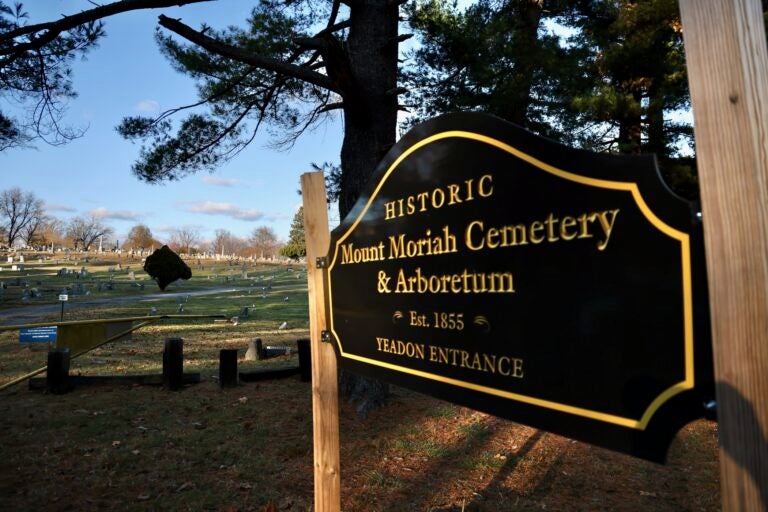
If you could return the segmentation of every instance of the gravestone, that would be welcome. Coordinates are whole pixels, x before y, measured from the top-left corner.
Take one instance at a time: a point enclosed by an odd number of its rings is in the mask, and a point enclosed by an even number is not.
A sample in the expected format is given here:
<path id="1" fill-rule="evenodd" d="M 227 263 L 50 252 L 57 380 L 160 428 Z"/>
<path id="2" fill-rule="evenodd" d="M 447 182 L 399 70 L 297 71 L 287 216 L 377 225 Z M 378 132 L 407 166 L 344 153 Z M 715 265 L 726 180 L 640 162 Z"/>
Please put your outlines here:
<path id="1" fill-rule="evenodd" d="M 131 281 L 135 281 L 135 275 L 134 271 L 130 271 L 128 274 L 128 276 Z"/>
<path id="2" fill-rule="evenodd" d="M 262 341 L 260 338 L 256 338 L 256 339 L 249 342 L 249 346 L 246 352 L 244 360 L 249 361 L 254 361 L 262 359 L 262 352 L 263 354 L 262 345 Z"/>

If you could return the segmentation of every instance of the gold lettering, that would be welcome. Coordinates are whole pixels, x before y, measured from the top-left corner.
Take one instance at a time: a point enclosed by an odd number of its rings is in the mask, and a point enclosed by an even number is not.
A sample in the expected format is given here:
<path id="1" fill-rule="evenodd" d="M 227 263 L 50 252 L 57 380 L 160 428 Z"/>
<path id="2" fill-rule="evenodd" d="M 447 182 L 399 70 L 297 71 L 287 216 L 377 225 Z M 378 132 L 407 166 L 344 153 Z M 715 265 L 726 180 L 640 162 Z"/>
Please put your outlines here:
<path id="1" fill-rule="evenodd" d="M 481 221 L 472 221 L 467 227 L 465 234 L 465 241 L 467 248 L 473 251 L 478 251 L 483 249 L 483 244 L 478 245 L 472 244 L 472 231 L 474 227 L 478 227 L 481 232 L 484 228 L 484 223 Z"/>
<path id="2" fill-rule="evenodd" d="M 385 220 L 390 220 L 394 218 L 395 216 L 395 203 L 393 202 L 386 202 L 385 205 Z"/>
<path id="3" fill-rule="evenodd" d="M 513 364 L 512 377 L 519 378 L 524 378 L 523 365 L 523 359 L 515 358 L 513 360 Z"/>
<path id="4" fill-rule="evenodd" d="M 481 177 L 478 183 L 478 195 L 485 198 L 491 196 L 493 193 L 492 179 L 492 175 L 488 174 Z M 489 187 L 486 191 L 484 185 L 488 181 Z"/>
<path id="5" fill-rule="evenodd" d="M 472 352 L 461 349 L 431 345 L 429 345 L 428 360 L 431 363 L 448 365 L 482 372 L 520 379 L 524 379 L 524 359 L 477 352 Z M 415 357 L 426 358 L 425 346 L 421 344 L 413 344 L 412 348 L 403 349 L 408 357 Z"/>
<path id="6" fill-rule="evenodd" d="M 580 222 L 580 231 L 578 237 L 579 239 L 586 238 L 590 238 L 593 236 L 588 232 L 587 221 L 589 214 L 585 213 L 581 215 L 576 219 Z"/>
<path id="7" fill-rule="evenodd" d="M 491 249 L 498 248 L 499 244 L 497 240 L 499 233 L 498 229 L 494 228 L 489 228 L 486 235 L 486 246 Z"/>
<path id="8" fill-rule="evenodd" d="M 464 236 L 465 246 L 471 251 L 512 247 L 520 245 L 548 243 L 578 239 L 584 239 L 597 238 L 596 247 L 601 252 L 608 246 L 620 209 L 614 209 L 596 212 L 585 212 L 578 216 L 564 216 L 561 221 L 554 213 L 550 213 L 542 220 L 534 220 L 529 223 L 510 224 L 501 226 L 486 227 L 483 220 L 475 220 L 470 222 L 465 229 Z"/>
<path id="9" fill-rule="evenodd" d="M 415 197 L 422 202 L 419 211 L 422 212 L 426 211 L 426 200 L 429 196 L 429 192 L 422 192 Z"/>
<path id="10" fill-rule="evenodd" d="M 547 240 L 550 242 L 554 242 L 560 239 L 555 235 L 554 229 L 554 225 L 558 222 L 559 219 L 555 218 L 551 212 L 545 221 L 545 223 L 547 226 Z"/>
<path id="11" fill-rule="evenodd" d="M 433 190 L 431 199 L 433 209 L 438 209 L 443 207 L 445 200 L 445 194 L 441 188 L 437 188 Z M 435 198 L 439 197 L 439 201 L 440 202 Z"/>
<path id="12" fill-rule="evenodd" d="M 538 244 L 544 241 L 546 239 L 542 236 L 540 237 L 535 233 L 544 229 L 544 224 L 539 221 L 535 221 L 531 223 L 529 236 L 531 243 Z"/>
<path id="13" fill-rule="evenodd" d="M 566 231 L 570 228 L 577 225 L 576 220 L 572 217 L 567 216 L 563 218 L 560 227 L 560 235 L 563 240 L 569 241 L 573 239 L 577 236 L 577 233 L 573 233 Z"/>
<path id="14" fill-rule="evenodd" d="M 473 179 L 466 180 L 462 183 L 453 183 L 438 187 L 402 198 L 385 202 L 385 220 L 389 220 L 418 213 L 427 212 L 430 208 L 439 209 L 445 206 L 452 206 L 470 202 L 477 198 L 485 199 L 492 196 L 494 191 L 492 174 L 485 174 L 477 180 Z"/>
<path id="15" fill-rule="evenodd" d="M 448 184 L 449 198 L 449 205 L 452 205 L 463 202 L 462 201 L 459 196 L 459 192 L 460 188 L 458 184 Z"/>
<path id="16" fill-rule="evenodd" d="M 616 218 L 620 210 L 618 208 L 614 210 L 604 211 L 597 214 L 601 226 L 605 235 L 605 239 L 602 242 L 598 242 L 597 247 L 599 251 L 603 251 L 607 247 Z M 608 216 L 611 217 L 609 222 Z"/>

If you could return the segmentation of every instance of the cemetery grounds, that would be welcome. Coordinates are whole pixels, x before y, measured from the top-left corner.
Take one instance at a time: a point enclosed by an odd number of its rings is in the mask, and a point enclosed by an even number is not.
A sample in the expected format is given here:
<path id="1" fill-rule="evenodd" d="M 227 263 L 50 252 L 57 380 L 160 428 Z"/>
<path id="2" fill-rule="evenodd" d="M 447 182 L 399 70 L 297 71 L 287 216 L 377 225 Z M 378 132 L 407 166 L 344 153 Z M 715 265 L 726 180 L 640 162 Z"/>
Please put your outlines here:
<path id="1" fill-rule="evenodd" d="M 0 324 L 56 321 L 61 317 L 58 295 L 67 289 L 64 320 L 78 320 L 146 316 L 153 307 L 158 314 L 222 315 L 229 320 L 248 307 L 248 316 L 233 322 L 168 319 L 135 331 L 131 340 L 107 344 L 71 361 L 71 375 L 161 374 L 164 338 L 184 338 L 184 371 L 200 373 L 201 382 L 172 393 L 157 386 L 118 383 L 79 387 L 62 396 L 29 390 L 26 382 L 0 392 L 0 509 L 10 511 L 39 510 L 125 510 L 262 511 L 271 500 L 280 511 L 309 511 L 313 501 L 312 405 L 310 384 L 293 377 L 244 383 L 233 389 L 221 389 L 217 383 L 219 349 L 238 349 L 239 370 L 245 372 L 298 365 L 296 353 L 260 361 L 244 361 L 249 342 L 260 337 L 265 345 L 296 346 L 296 339 L 309 337 L 306 274 L 302 265 L 272 265 L 244 262 L 187 260 L 194 277 L 170 285 L 163 294 L 142 270 L 141 259 L 114 255 L 72 255 L 70 260 L 50 255 L 26 254 L 24 269 L 13 271 L 2 254 L 0 281 L 10 285 L 0 291 Z M 716 422 L 699 420 L 683 428 L 670 448 L 668 465 L 654 464 L 504 420 L 393 386 L 388 404 L 360 419 L 353 404 L 341 402 L 342 511 L 593 511 L 711 511 L 720 509 Z M 20 344 L 17 330 L 0 332 L 0 385 L 46 364 L 47 344 Z"/>

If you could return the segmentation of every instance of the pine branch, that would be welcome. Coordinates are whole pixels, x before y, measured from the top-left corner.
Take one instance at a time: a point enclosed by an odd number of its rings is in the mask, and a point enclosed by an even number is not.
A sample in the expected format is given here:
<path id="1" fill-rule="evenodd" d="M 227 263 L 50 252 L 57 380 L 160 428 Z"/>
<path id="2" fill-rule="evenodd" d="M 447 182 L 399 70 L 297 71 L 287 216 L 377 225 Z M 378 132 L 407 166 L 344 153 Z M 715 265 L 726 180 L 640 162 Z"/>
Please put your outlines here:
<path id="1" fill-rule="evenodd" d="M 241 49 L 221 42 L 193 29 L 179 21 L 160 14 L 159 19 L 160 25 L 208 51 L 237 61 L 246 64 L 294 78 L 334 92 L 339 92 L 333 82 L 326 76 L 306 68 L 268 57 L 253 54 Z"/>
<path id="2" fill-rule="evenodd" d="M 0 55 L 12 55 L 11 61 L 30 50 L 37 50 L 51 42 L 62 33 L 87 23 L 96 21 L 110 16 L 128 11 L 176 6 L 202 2 L 212 0 L 122 0 L 81 12 L 77 14 L 66 16 L 56 21 L 23 26 L 7 32 L 0 34 L 0 44 L 9 43 L 7 47 L 0 49 Z M 18 37 L 37 34 L 39 32 L 44 32 L 25 43 L 13 44 L 13 40 Z"/>

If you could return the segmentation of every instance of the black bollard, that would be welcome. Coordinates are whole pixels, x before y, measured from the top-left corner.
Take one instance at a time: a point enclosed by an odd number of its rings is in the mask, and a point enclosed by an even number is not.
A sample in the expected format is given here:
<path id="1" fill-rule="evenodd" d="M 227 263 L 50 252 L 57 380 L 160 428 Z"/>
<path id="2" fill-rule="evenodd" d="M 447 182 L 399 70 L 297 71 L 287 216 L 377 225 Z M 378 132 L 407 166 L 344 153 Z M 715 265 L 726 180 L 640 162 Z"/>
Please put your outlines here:
<path id="1" fill-rule="evenodd" d="M 223 388 L 230 388 L 237 387 L 238 383 L 237 354 L 237 349 L 221 349 L 220 352 L 219 379 L 220 386 Z"/>
<path id="2" fill-rule="evenodd" d="M 299 360 L 300 378 L 302 382 L 310 382 L 312 373 L 311 368 L 311 357 L 310 340 L 305 338 L 297 340 L 297 344 Z"/>
<path id="3" fill-rule="evenodd" d="M 262 340 L 259 338 L 255 339 L 256 352 L 258 360 L 261 360 L 265 358 L 265 354 L 263 348 Z"/>
<path id="4" fill-rule="evenodd" d="M 180 390 L 183 386 L 183 338 L 166 338 L 163 355 L 163 386 L 169 390 Z"/>
<path id="5" fill-rule="evenodd" d="M 69 377 L 70 359 L 70 352 L 69 348 L 59 348 L 55 349 L 50 349 L 48 353 L 47 363 L 46 388 L 49 393 L 56 394 L 64 394 L 69 392 L 72 388 Z"/>

